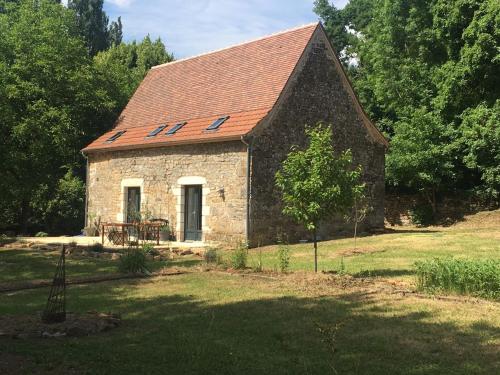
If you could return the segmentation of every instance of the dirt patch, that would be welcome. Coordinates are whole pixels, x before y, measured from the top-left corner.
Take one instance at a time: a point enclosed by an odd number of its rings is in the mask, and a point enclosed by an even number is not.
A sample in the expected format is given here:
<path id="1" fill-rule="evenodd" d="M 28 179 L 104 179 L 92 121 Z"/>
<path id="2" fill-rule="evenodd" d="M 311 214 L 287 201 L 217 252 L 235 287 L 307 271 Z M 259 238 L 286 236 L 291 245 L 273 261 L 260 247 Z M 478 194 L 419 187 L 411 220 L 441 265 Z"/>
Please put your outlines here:
<path id="1" fill-rule="evenodd" d="M 60 323 L 50 324 L 43 323 L 39 315 L 4 316 L 0 316 L 0 338 L 11 338 L 18 339 L 41 338 L 78 337 L 87 336 L 110 330 L 121 325 L 121 319 L 119 315 L 108 313 L 88 312 L 84 314 L 67 313 L 66 321 Z"/>
<path id="2" fill-rule="evenodd" d="M 383 252 L 386 251 L 382 249 L 370 248 L 347 248 L 349 249 L 344 249 L 335 254 L 338 256 L 342 256 L 347 257 L 366 254 Z"/>

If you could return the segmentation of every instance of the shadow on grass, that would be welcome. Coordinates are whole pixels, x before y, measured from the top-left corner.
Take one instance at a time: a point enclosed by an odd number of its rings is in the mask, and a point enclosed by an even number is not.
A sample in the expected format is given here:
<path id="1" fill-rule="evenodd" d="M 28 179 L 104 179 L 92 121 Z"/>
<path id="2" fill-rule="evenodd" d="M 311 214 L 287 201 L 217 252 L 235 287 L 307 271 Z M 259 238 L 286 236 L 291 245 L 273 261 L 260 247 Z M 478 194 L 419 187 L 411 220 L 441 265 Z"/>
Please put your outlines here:
<path id="1" fill-rule="evenodd" d="M 13 249 L 0 251 L 0 282 L 20 281 L 38 279 L 49 279 L 53 277 L 59 257 L 59 252 L 41 252 L 26 250 Z M 66 257 L 66 272 L 68 276 L 84 276 L 105 273 L 113 273 L 117 271 L 117 263 L 109 260 L 99 259 L 87 257 Z"/>
<path id="2" fill-rule="evenodd" d="M 123 314 L 124 326 L 110 332 L 87 338 L 55 340 L 0 340 L 0 349 L 33 358 L 41 368 L 74 368 L 86 373 L 175 373 L 236 374 L 270 373 L 275 374 L 325 374 L 335 372 L 343 374 L 493 374 L 498 361 L 495 350 L 486 343 L 500 333 L 497 329 L 485 323 L 465 330 L 450 323 L 433 322 L 430 311 L 410 311 L 394 308 L 389 309 L 368 293 L 351 293 L 338 298 L 326 297 L 311 298 L 288 296 L 268 296 L 240 301 L 237 292 L 241 285 L 231 286 L 231 278 L 225 288 L 216 283 L 210 286 L 211 277 L 196 276 L 194 280 L 183 277 L 182 282 L 199 284 L 198 296 L 187 294 L 165 294 L 171 285 L 166 279 L 153 296 L 145 288 L 144 282 L 134 281 L 97 286 L 83 286 L 69 290 L 69 307 L 75 311 L 111 311 Z M 2 300 L 0 313 L 15 313 L 23 309 L 40 310 L 43 306 L 45 294 L 23 293 Z M 220 298 L 211 301 L 204 298 L 207 288 L 217 288 L 222 296 L 230 290 L 236 300 Z"/>
<path id="3" fill-rule="evenodd" d="M 408 276 L 415 275 L 415 271 L 407 269 L 376 269 L 372 270 L 364 270 L 351 275 L 356 278 L 377 277 L 389 277 Z"/>
<path id="4" fill-rule="evenodd" d="M 187 267 L 194 267 L 199 265 L 203 262 L 202 261 L 201 259 L 177 259 L 168 262 L 168 266 Z"/>

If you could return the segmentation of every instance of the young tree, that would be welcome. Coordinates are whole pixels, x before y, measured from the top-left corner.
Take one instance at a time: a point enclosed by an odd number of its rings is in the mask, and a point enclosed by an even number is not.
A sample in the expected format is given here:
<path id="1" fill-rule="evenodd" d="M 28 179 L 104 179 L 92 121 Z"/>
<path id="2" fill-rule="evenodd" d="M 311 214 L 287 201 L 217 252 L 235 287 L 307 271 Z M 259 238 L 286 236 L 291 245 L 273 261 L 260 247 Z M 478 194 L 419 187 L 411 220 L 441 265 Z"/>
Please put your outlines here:
<path id="1" fill-rule="evenodd" d="M 351 213 L 345 216 L 346 220 L 354 224 L 354 250 L 358 249 L 357 248 L 357 239 L 358 225 L 364 221 L 369 213 L 372 211 L 373 207 L 371 207 L 370 203 L 364 191 L 364 185 L 357 189 L 356 188 L 355 195 L 353 205 Z"/>
<path id="2" fill-rule="evenodd" d="M 276 185 L 282 193 L 283 213 L 289 216 L 311 232 L 314 244 L 314 256 L 315 272 L 317 272 L 317 231 L 320 223 L 336 214 L 343 214 L 352 206 L 356 192 L 360 190 L 362 186 L 360 182 L 361 171 L 360 167 L 353 167 L 350 149 L 336 154 L 332 144 L 332 127 L 321 124 L 306 128 L 306 134 L 309 139 L 309 146 L 304 150 L 300 150 L 294 147 L 283 163 L 281 170 L 276 173 Z"/>

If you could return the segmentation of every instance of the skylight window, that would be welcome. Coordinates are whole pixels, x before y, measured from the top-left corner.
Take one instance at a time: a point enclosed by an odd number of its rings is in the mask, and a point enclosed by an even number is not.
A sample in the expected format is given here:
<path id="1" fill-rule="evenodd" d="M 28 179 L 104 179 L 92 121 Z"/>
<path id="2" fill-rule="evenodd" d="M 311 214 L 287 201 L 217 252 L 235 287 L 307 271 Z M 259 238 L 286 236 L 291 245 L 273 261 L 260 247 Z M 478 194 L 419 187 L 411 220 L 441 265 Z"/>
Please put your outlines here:
<path id="1" fill-rule="evenodd" d="M 176 124 L 165 133 L 166 135 L 170 136 L 174 134 L 186 124 L 188 122 L 181 122 Z"/>
<path id="2" fill-rule="evenodd" d="M 107 143 L 111 143 L 113 142 L 121 136 L 126 132 L 126 130 L 122 130 L 117 132 L 112 136 L 105 141 Z"/>
<path id="3" fill-rule="evenodd" d="M 217 130 L 228 118 L 229 120 L 229 116 L 223 116 L 225 117 L 221 117 L 214 121 L 206 130 Z"/>
<path id="4" fill-rule="evenodd" d="M 155 129 L 148 134 L 147 137 L 148 138 L 154 137 L 164 129 L 165 129 L 167 125 L 161 125 Z"/>

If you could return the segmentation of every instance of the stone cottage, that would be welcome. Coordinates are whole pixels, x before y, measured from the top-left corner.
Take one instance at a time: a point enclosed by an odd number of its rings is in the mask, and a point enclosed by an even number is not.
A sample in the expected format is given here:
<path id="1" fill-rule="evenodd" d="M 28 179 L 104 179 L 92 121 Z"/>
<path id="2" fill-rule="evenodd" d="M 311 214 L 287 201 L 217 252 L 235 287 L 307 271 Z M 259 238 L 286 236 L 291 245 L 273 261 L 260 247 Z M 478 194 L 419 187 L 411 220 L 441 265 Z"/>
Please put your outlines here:
<path id="1" fill-rule="evenodd" d="M 340 150 L 351 148 L 356 163 L 361 165 L 374 210 L 364 223 L 366 228 L 383 228 L 384 214 L 384 164 L 387 142 L 364 112 L 321 24 L 316 23 L 213 52 L 153 67 L 140 85 L 112 129 L 82 150 L 88 158 L 86 216 L 100 216 L 104 222 L 128 222 L 132 210 L 168 219 L 179 241 L 247 241 L 252 245 L 274 242 L 279 232 L 293 241 L 307 236 L 303 230 L 281 214 L 280 197 L 274 183 L 274 176 L 292 145 L 305 146 L 304 126 L 322 121 L 333 126 L 335 147 Z M 333 221 L 324 224 L 318 234 L 326 238 L 343 228 Z"/>

